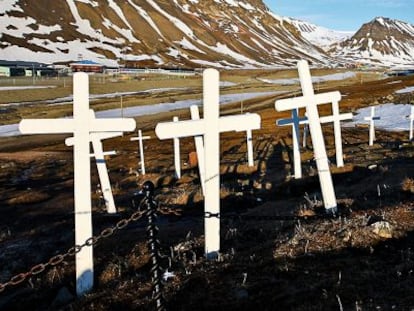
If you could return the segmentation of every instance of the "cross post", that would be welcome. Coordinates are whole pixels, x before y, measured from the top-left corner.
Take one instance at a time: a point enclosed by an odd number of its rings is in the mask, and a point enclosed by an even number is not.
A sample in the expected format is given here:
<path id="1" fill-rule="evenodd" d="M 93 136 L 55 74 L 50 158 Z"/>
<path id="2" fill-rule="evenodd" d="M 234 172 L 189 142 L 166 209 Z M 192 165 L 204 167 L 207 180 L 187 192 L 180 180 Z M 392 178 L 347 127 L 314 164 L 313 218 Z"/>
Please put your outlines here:
<path id="1" fill-rule="evenodd" d="M 135 126 L 135 119 L 91 119 L 89 111 L 89 78 L 86 73 L 80 72 L 74 74 L 73 93 L 73 119 L 30 119 L 22 120 L 19 125 L 20 132 L 23 134 L 48 134 L 69 133 L 73 133 L 74 157 L 74 183 L 75 245 L 84 245 L 86 240 L 92 236 L 91 186 L 90 171 L 90 134 L 96 132 L 107 132 L 130 131 L 134 130 Z M 94 272 L 93 265 L 93 250 L 92 246 L 85 245 L 76 254 L 76 290 L 78 295 L 83 295 L 92 289 L 93 285 Z"/>
<path id="2" fill-rule="evenodd" d="M 409 140 L 412 141 L 413 139 L 413 131 L 414 115 L 414 106 L 411 106 L 411 112 L 409 116 L 410 121 L 409 132 Z"/>
<path id="3" fill-rule="evenodd" d="M 174 137 L 173 139 L 174 147 L 174 163 L 176 175 L 176 176 L 179 180 L 181 177 L 181 166 L 180 147 L 180 141 L 178 137 Z M 176 116 L 173 117 L 173 122 L 178 122 L 179 120 L 180 119 Z"/>
<path id="4" fill-rule="evenodd" d="M 375 113 L 375 106 L 372 106 L 371 108 L 371 112 L 370 116 L 364 118 L 364 120 L 369 121 L 369 146 L 372 146 L 375 140 L 375 120 L 380 120 L 380 117 L 377 116 L 376 118 Z"/>
<path id="5" fill-rule="evenodd" d="M 90 156 L 95 158 L 97 167 L 98 174 L 100 182 L 102 194 L 104 199 L 106 208 L 108 213 L 112 214 L 117 212 L 115 205 L 111 186 L 105 159 L 104 156 L 116 154 L 116 151 L 106 152 L 103 151 L 102 140 L 122 136 L 122 132 L 115 132 L 111 133 L 90 133 L 90 141 L 92 142 L 93 154 L 90 154 Z M 65 140 L 65 144 L 68 146 L 73 146 L 74 139 L 72 137 Z M 94 114 L 92 110 L 92 116 L 94 119 Z"/>
<path id="6" fill-rule="evenodd" d="M 144 176 L 146 174 L 145 167 L 144 151 L 143 140 L 151 139 L 150 138 L 150 136 L 142 136 L 142 130 L 138 130 L 138 135 L 137 137 L 133 137 L 129 140 L 133 141 L 137 141 L 138 139 L 139 145 L 139 150 L 141 165 L 141 172 Z"/>
<path id="7" fill-rule="evenodd" d="M 245 131 L 247 128 L 256 129 L 260 128 L 260 115 L 251 113 L 244 115 L 229 116 L 223 117 L 219 117 L 219 74 L 217 70 L 213 69 L 206 69 L 203 73 L 203 97 L 204 119 L 158 123 L 155 129 L 156 135 L 161 139 L 169 139 L 175 137 L 203 136 L 204 140 L 205 178 L 204 208 L 205 214 L 205 253 L 208 258 L 216 257 L 220 248 L 220 160 L 219 136 L 220 132 L 233 131 Z"/>
<path id="8" fill-rule="evenodd" d="M 305 116 L 300 118 L 298 112 L 298 108 L 296 108 L 291 110 L 291 118 L 280 119 L 276 121 L 277 126 L 281 126 L 292 125 L 292 142 L 293 146 L 294 168 L 294 177 L 297 179 L 303 178 L 302 177 L 301 160 L 300 155 L 299 138 L 300 132 L 299 128 L 299 124 L 303 124 L 306 123 L 307 119 Z"/>
<path id="9" fill-rule="evenodd" d="M 275 108 L 279 111 L 291 110 L 297 108 L 306 107 L 306 113 L 308 118 L 309 126 L 314 152 L 321 188 L 324 204 L 327 211 L 335 214 L 337 210 L 336 198 L 329 166 L 329 163 L 326 151 L 325 144 L 318 111 L 317 105 L 323 103 L 331 103 L 333 99 L 340 92 L 333 92 L 317 94 L 314 94 L 310 72 L 307 62 L 303 60 L 298 62 L 298 70 L 303 96 L 293 98 L 278 100 L 275 103 Z"/>

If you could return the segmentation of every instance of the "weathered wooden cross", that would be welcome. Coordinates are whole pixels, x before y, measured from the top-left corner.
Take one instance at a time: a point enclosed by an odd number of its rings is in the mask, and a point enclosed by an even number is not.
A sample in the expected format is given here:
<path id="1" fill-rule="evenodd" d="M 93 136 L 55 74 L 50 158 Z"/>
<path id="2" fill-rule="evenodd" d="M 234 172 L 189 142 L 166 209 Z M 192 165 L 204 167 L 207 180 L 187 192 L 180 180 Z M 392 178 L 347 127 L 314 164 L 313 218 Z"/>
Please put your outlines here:
<path id="1" fill-rule="evenodd" d="M 318 111 L 318 105 L 324 103 L 332 103 L 337 96 L 337 92 L 314 94 L 310 72 L 307 61 L 302 60 L 298 62 L 298 70 L 303 96 L 299 97 L 280 100 L 275 101 L 275 108 L 280 111 L 292 110 L 297 108 L 306 107 L 306 110 L 312 142 L 314 148 L 314 152 L 321 188 L 325 209 L 329 212 L 336 213 L 337 209 L 336 197 L 335 194 L 326 151 L 325 144 Z"/>
<path id="2" fill-rule="evenodd" d="M 370 122 L 369 129 L 369 146 L 372 146 L 375 140 L 375 125 L 374 121 L 376 120 L 380 120 L 380 117 L 376 116 L 375 115 L 375 106 L 372 106 L 371 108 L 371 112 L 370 116 L 364 118 L 364 120 L 368 121 Z"/>
<path id="3" fill-rule="evenodd" d="M 100 185 L 106 208 L 108 213 L 112 214 L 117 212 L 114 200 L 105 159 L 105 155 L 113 155 L 117 153 L 115 151 L 103 152 L 102 140 L 122 136 L 123 132 L 114 132 L 112 133 L 90 133 L 90 139 L 92 143 L 93 154 L 90 154 L 90 156 L 95 158 L 96 162 Z M 65 144 L 68 146 L 73 146 L 74 141 L 73 137 L 65 139 Z M 95 115 L 91 109 L 93 116 Z"/>
<path id="4" fill-rule="evenodd" d="M 336 149 L 336 161 L 337 167 L 344 167 L 343 155 L 342 144 L 341 125 L 339 121 L 350 120 L 354 117 L 352 113 L 347 113 L 339 114 L 339 102 L 341 98 L 341 94 L 338 92 L 332 92 L 332 115 L 320 117 L 320 123 L 334 123 L 335 151 Z"/>
<path id="5" fill-rule="evenodd" d="M 143 140 L 151 139 L 150 138 L 150 136 L 142 136 L 142 130 L 138 130 L 138 136 L 134 137 L 133 137 L 129 140 L 133 141 L 137 141 L 138 139 L 139 145 L 139 150 L 141 166 L 141 172 L 144 176 L 146 174 L 145 167 L 144 151 Z"/>
<path id="6" fill-rule="evenodd" d="M 20 132 L 23 134 L 46 134 L 73 133 L 74 153 L 74 177 L 75 241 L 76 245 L 83 245 L 88 238 L 92 237 L 91 187 L 90 168 L 90 135 L 93 133 L 108 132 L 133 131 L 136 125 L 134 119 L 91 119 L 89 111 L 89 79 L 87 73 L 74 73 L 73 93 L 73 119 L 30 119 L 22 120 L 19 125 Z M 82 295 L 92 289 L 93 285 L 93 247 L 85 245 L 76 255 L 76 290 L 78 295 Z"/>
<path id="7" fill-rule="evenodd" d="M 204 140 L 205 176 L 204 210 L 205 212 L 205 253 L 208 258 L 215 257 L 220 249 L 220 147 L 220 132 L 233 131 L 244 131 L 248 128 L 256 129 L 260 129 L 260 115 L 251 113 L 252 114 L 221 117 L 219 115 L 219 74 L 217 70 L 213 69 L 208 69 L 203 72 L 203 97 L 204 119 L 161 123 L 157 124 L 155 131 L 157 136 L 161 139 L 169 139 L 176 137 L 203 136 Z"/>
<path id="8" fill-rule="evenodd" d="M 204 146 L 202 134 L 198 136 L 194 136 L 196 150 L 198 161 L 199 173 L 202 191 L 205 193 L 205 186 L 204 188 L 205 177 L 204 170 L 205 172 Z M 247 124 L 245 129 L 247 137 L 247 148 L 248 162 L 249 166 L 254 166 L 253 150 L 253 146 L 252 131 L 255 126 L 253 123 L 251 128 Z M 192 120 L 199 120 L 200 118 L 199 109 L 197 105 L 190 106 L 190 111 Z M 225 115 L 222 119 L 226 119 Z"/>
<path id="9" fill-rule="evenodd" d="M 292 141 L 293 147 L 294 169 L 294 177 L 299 180 L 302 176 L 301 162 L 299 142 L 299 138 L 300 132 L 299 125 L 307 122 L 307 117 L 299 117 L 298 108 L 296 108 L 291 110 L 291 118 L 280 119 L 276 121 L 277 126 L 281 126 L 292 125 Z"/>
<path id="10" fill-rule="evenodd" d="M 176 174 L 176 176 L 179 180 L 181 177 L 181 165 L 180 146 L 180 141 L 178 137 L 174 137 L 173 139 L 174 147 L 174 163 Z M 179 122 L 179 118 L 176 116 L 173 117 L 173 122 Z"/>

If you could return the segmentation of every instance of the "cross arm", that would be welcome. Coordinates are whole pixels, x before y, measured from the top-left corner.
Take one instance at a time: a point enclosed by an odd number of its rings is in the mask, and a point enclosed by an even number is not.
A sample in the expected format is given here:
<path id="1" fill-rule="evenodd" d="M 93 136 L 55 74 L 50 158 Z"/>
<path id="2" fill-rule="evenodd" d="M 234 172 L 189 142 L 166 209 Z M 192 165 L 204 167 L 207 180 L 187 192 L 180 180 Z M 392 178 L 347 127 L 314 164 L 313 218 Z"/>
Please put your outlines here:
<path id="1" fill-rule="evenodd" d="M 94 132 L 90 133 L 90 141 L 92 141 L 96 139 L 99 140 L 103 140 L 112 138 L 120 136 L 124 135 L 123 134 L 122 132 L 111 132 L 103 133 L 101 132 L 97 133 Z M 68 146 L 73 146 L 74 138 L 72 137 L 68 137 L 70 138 L 65 139 L 65 144 Z"/>
<path id="2" fill-rule="evenodd" d="M 323 123 L 328 123 L 336 121 L 350 120 L 353 118 L 353 114 L 351 113 L 343 113 L 345 114 L 340 114 L 336 116 L 333 115 L 325 116 L 320 117 L 320 122 Z"/>
<path id="3" fill-rule="evenodd" d="M 54 134 L 69 133 L 74 132 L 74 119 L 23 119 L 19 124 L 19 129 L 22 134 Z"/>
<path id="4" fill-rule="evenodd" d="M 278 100 L 275 102 L 275 106 L 276 110 L 281 111 L 291 110 L 293 109 L 306 107 L 309 102 L 313 102 L 317 104 L 330 103 L 336 101 L 340 101 L 341 95 L 339 91 L 330 92 L 312 95 L 310 96 L 304 96 L 292 98 Z"/>

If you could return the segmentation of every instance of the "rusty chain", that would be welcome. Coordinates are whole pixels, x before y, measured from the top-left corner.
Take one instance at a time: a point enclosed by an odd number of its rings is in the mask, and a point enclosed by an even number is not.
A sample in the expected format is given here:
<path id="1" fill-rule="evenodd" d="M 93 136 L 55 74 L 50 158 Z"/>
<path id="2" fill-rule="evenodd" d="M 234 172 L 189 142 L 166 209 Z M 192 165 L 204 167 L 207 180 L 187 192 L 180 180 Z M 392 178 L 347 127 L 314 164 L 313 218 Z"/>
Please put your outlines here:
<path id="1" fill-rule="evenodd" d="M 23 282 L 28 278 L 39 274 L 45 271 L 49 267 L 53 267 L 58 265 L 63 262 L 66 258 L 75 256 L 84 246 L 93 246 L 98 243 L 101 239 L 110 237 L 116 232 L 123 229 L 131 223 L 139 220 L 147 212 L 138 210 L 132 214 L 129 218 L 124 218 L 117 222 L 114 226 L 103 229 L 97 236 L 93 236 L 85 240 L 85 242 L 81 245 L 76 245 L 68 249 L 66 253 L 59 254 L 52 257 L 46 262 L 34 265 L 29 271 L 17 274 L 10 278 L 8 282 L 0 283 L 0 293 L 4 291 L 9 286 L 15 286 Z M 171 208 L 163 207 L 158 210 L 160 214 L 180 216 L 180 210 L 176 210 Z"/>

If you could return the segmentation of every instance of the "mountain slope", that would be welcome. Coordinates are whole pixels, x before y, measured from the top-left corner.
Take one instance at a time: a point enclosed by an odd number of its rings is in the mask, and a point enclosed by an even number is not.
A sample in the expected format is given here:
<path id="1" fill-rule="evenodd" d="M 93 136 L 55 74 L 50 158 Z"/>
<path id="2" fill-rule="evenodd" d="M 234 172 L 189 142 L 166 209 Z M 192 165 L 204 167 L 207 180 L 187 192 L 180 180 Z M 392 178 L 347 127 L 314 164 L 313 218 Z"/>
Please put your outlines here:
<path id="1" fill-rule="evenodd" d="M 70 62 L 80 58 L 94 60 L 110 65 L 115 65 L 119 62 L 127 61 L 138 66 L 174 66 L 193 67 L 208 66 L 238 68 L 248 68 L 273 66 L 289 66 L 295 64 L 297 59 L 306 59 L 314 64 L 323 65 L 333 62 L 329 56 L 305 40 L 291 23 L 271 13 L 261 0 L 170 0 L 44 0 L 40 1 L 22 0 L 3 0 L 0 9 L 0 59 L 13 60 L 26 60 L 46 62 Z"/>
<path id="2" fill-rule="evenodd" d="M 355 32 L 353 31 L 340 31 L 328 29 L 311 23 L 295 19 L 285 18 L 290 22 L 299 30 L 303 37 L 304 37 L 313 44 L 324 49 L 328 49 L 332 45 L 343 41 L 351 37 Z"/>
<path id="3" fill-rule="evenodd" d="M 368 23 L 364 24 L 351 38 L 333 47 L 331 51 L 337 57 L 352 61 L 374 65 L 393 66 L 397 66 L 414 65 L 414 25 L 401 21 L 381 17 L 377 17 Z"/>

